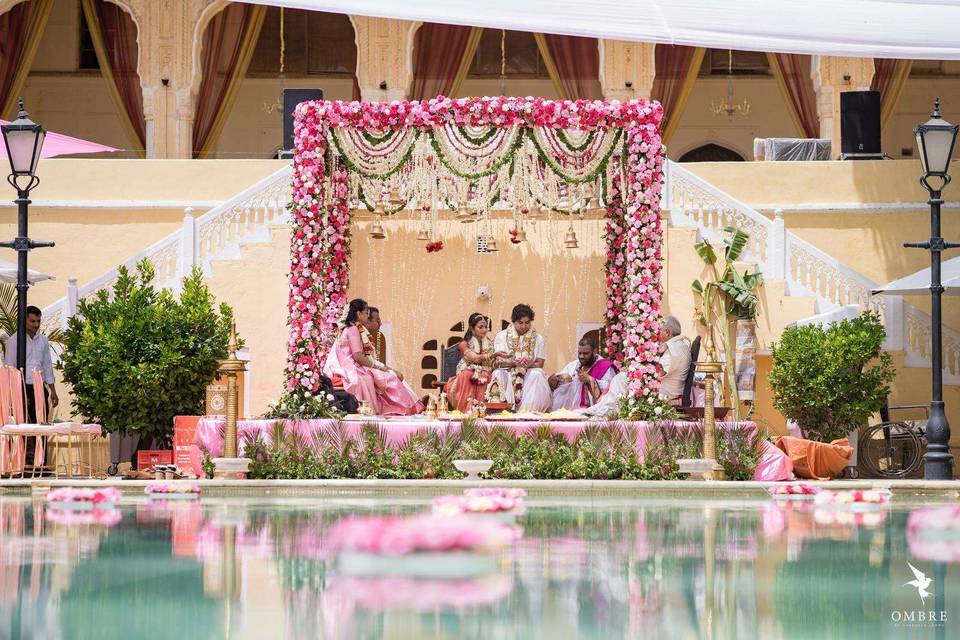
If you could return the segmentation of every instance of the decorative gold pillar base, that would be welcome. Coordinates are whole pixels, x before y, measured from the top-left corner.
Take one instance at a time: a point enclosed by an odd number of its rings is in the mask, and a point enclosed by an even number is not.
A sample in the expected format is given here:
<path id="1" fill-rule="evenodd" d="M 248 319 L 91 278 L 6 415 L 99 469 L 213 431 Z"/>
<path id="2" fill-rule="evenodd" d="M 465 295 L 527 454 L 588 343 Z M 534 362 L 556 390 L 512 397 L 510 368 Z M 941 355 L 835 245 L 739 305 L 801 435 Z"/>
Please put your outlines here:
<path id="1" fill-rule="evenodd" d="M 702 458 L 677 460 L 679 472 L 689 474 L 689 479 L 716 480 L 725 480 L 725 472 L 716 459 L 716 427 L 714 411 L 714 377 L 722 372 L 723 366 L 721 362 L 716 361 L 712 343 L 708 337 L 706 350 L 707 360 L 696 363 L 696 370 L 705 373 L 704 386 L 704 410 Z"/>

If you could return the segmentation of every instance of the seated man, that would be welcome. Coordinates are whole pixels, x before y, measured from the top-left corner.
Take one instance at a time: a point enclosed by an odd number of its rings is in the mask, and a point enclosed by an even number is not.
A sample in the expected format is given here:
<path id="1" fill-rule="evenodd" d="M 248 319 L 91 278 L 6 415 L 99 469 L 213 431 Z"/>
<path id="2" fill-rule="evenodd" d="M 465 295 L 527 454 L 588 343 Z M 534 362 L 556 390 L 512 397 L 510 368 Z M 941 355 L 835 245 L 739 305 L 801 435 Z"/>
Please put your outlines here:
<path id="1" fill-rule="evenodd" d="M 679 404 L 691 360 L 690 345 L 682 335 L 679 321 L 673 316 L 665 316 L 662 321 L 660 339 L 662 346 L 660 363 L 664 373 L 661 383 L 660 394 L 672 402 Z"/>
<path id="2" fill-rule="evenodd" d="M 511 315 L 512 324 L 506 329 L 498 333 L 495 338 L 493 347 L 494 351 L 509 354 L 508 358 L 498 358 L 493 373 L 493 379 L 504 394 L 506 401 L 521 410 L 541 412 L 546 411 L 550 408 L 552 398 L 550 388 L 542 369 L 545 359 L 545 340 L 532 326 L 534 311 L 527 304 L 518 304 L 513 309 Z"/>
<path id="3" fill-rule="evenodd" d="M 626 370 L 616 374 L 610 381 L 607 391 L 601 396 L 599 400 L 589 407 L 578 409 L 575 411 L 587 417 L 612 420 L 618 418 L 620 414 L 620 400 L 626 396 L 628 388 L 628 380 Z"/>
<path id="4" fill-rule="evenodd" d="M 599 343 L 594 335 L 585 335 L 578 343 L 578 358 L 570 363 L 560 372 L 550 377 L 548 382 L 553 392 L 552 410 L 584 408 L 594 404 L 608 387 L 616 372 L 614 365 L 609 359 L 599 357 Z"/>
<path id="5" fill-rule="evenodd" d="M 399 379 L 413 400 L 418 400 L 418 396 L 412 387 L 405 379 L 402 373 L 380 361 L 380 351 L 377 347 L 378 339 L 381 335 L 380 330 L 382 323 L 379 310 L 375 307 L 369 306 L 367 320 L 359 324 L 359 330 L 364 353 L 379 367 L 384 370 L 392 371 Z"/>

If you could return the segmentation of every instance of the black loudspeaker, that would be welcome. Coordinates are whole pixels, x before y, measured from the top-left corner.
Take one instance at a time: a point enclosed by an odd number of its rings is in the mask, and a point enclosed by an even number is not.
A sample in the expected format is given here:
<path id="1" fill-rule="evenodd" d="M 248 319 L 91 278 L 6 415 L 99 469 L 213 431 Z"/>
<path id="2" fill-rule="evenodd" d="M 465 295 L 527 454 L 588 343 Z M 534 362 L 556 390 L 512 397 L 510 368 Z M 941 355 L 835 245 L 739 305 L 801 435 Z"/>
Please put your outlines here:
<path id="1" fill-rule="evenodd" d="M 880 93 L 876 91 L 851 91 L 840 93 L 841 141 L 841 159 L 882 159 L 880 112 Z"/>
<path id="2" fill-rule="evenodd" d="M 283 117 L 283 134 L 281 147 L 281 151 L 291 151 L 294 147 L 294 120 L 293 113 L 297 105 L 304 101 L 323 100 L 323 91 L 320 89 L 307 89 L 285 88 L 282 91 Z"/>

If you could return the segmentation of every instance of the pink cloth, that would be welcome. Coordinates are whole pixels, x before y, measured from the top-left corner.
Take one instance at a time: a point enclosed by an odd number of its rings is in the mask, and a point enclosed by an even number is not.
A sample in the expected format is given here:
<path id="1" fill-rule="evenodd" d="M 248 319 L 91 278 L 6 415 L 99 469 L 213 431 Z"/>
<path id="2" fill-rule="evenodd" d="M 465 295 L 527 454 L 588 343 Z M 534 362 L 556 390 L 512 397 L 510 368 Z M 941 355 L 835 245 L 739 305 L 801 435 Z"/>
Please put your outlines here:
<path id="1" fill-rule="evenodd" d="M 351 438 L 358 438 L 363 424 L 374 423 L 385 429 L 387 446 L 399 446 L 416 432 L 427 429 L 459 429 L 460 423 L 456 421 L 422 420 L 398 418 L 362 421 L 344 421 L 343 424 Z M 529 432 L 547 423 L 554 432 L 562 434 L 571 443 L 579 433 L 593 423 L 585 421 L 498 421 L 477 422 L 477 426 L 484 427 L 497 425 L 515 432 Z M 195 444 L 206 450 L 211 457 L 216 458 L 222 454 L 224 420 L 215 418 L 201 418 L 197 424 Z M 239 453 L 243 452 L 244 445 L 258 437 L 269 443 L 276 420 L 240 420 L 237 425 Z M 284 421 L 285 431 L 297 434 L 312 446 L 320 446 L 320 433 L 336 421 L 327 419 Z M 768 480 L 787 479 L 776 477 L 783 474 L 783 461 L 766 447 L 758 469 L 763 468 L 763 478 L 754 478 Z M 655 428 L 651 423 L 618 421 L 619 426 L 635 428 L 637 436 L 637 450 L 641 455 L 646 446 L 647 435 Z M 755 430 L 757 425 L 753 422 L 721 422 L 717 427 L 725 429 L 746 426 Z M 683 422 L 677 425 L 690 427 L 697 423 Z M 202 475 L 202 469 L 194 468 L 198 475 Z"/>
<path id="2" fill-rule="evenodd" d="M 77 138 L 48 131 L 46 134 L 41 152 L 41 158 L 46 158 L 64 155 L 110 152 L 118 151 L 118 149 Z M 0 158 L 7 158 L 6 145 L 0 145 Z M 0 124 L 8 124 L 7 120 L 0 120 Z"/>
<path id="3" fill-rule="evenodd" d="M 349 326 L 341 333 L 329 355 L 323 373 L 331 378 L 339 376 L 346 391 L 353 394 L 359 401 L 367 401 L 377 415 L 409 415 L 422 410 L 422 405 L 393 371 L 382 371 L 357 364 L 352 354 L 363 352 L 363 344 L 357 326 Z"/>
<path id="4" fill-rule="evenodd" d="M 778 481 L 791 480 L 794 478 L 792 461 L 780 448 L 765 440 L 763 443 L 763 451 L 759 462 L 753 477 L 754 481 Z"/>

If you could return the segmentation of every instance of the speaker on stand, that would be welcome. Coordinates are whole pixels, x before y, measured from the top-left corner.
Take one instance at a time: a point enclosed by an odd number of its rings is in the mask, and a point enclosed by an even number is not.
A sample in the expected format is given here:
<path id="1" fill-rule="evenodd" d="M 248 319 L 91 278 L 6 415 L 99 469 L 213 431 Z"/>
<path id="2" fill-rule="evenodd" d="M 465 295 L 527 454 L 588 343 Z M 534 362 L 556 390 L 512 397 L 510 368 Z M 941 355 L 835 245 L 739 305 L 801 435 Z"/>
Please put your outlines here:
<path id="1" fill-rule="evenodd" d="M 283 88 L 282 93 L 283 117 L 282 143 L 278 155 L 280 159 L 289 159 L 293 157 L 294 141 L 294 118 L 293 113 L 298 104 L 303 102 L 323 99 L 323 90 L 317 89 Z"/>
<path id="2" fill-rule="evenodd" d="M 850 159 L 884 159 L 881 149 L 880 93 L 876 91 L 850 91 L 840 93 L 841 142 L 841 160 Z"/>

